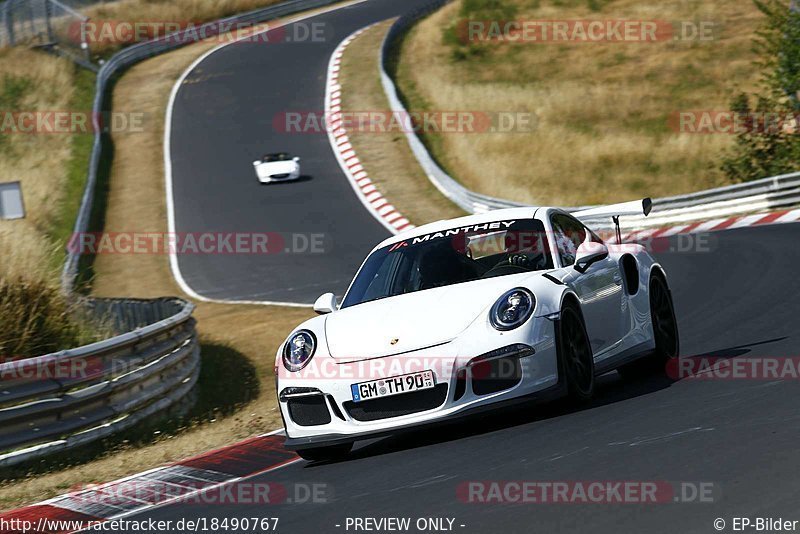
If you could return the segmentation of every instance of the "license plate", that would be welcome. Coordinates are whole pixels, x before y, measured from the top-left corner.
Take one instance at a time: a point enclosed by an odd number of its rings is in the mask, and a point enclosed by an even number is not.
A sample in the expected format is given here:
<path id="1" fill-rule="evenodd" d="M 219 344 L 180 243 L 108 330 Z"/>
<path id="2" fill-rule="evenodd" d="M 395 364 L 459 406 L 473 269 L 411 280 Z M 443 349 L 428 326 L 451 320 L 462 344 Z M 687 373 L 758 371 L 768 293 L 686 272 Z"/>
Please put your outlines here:
<path id="1" fill-rule="evenodd" d="M 415 373 L 365 382 L 351 385 L 352 398 L 354 402 L 391 396 L 404 393 L 434 388 L 436 384 L 434 375 L 432 371 L 428 370 Z"/>

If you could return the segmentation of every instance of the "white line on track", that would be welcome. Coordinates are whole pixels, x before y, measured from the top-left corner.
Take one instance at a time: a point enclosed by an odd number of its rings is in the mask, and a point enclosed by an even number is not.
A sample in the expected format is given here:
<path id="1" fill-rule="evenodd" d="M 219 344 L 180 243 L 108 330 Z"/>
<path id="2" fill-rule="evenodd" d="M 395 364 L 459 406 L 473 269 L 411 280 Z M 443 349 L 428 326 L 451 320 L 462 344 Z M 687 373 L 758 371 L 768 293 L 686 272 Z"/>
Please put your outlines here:
<path id="1" fill-rule="evenodd" d="M 163 143 L 168 232 L 172 234 L 176 233 L 171 150 L 171 135 L 174 105 L 179 91 L 185 80 L 192 71 L 205 60 L 213 54 L 224 48 L 241 40 L 272 31 L 277 28 L 362 3 L 369 0 L 357 0 L 344 4 L 338 5 L 316 12 L 292 18 L 276 26 L 272 26 L 221 44 L 204 53 L 191 64 L 181 75 L 172 88 L 166 111 Z M 311 307 L 311 304 L 277 301 L 253 300 L 230 300 L 205 297 L 196 292 L 185 280 L 180 270 L 177 255 L 171 251 L 169 255 L 170 268 L 175 280 L 183 292 L 194 299 L 205 302 L 232 304 L 269 305 L 297 307 Z"/>

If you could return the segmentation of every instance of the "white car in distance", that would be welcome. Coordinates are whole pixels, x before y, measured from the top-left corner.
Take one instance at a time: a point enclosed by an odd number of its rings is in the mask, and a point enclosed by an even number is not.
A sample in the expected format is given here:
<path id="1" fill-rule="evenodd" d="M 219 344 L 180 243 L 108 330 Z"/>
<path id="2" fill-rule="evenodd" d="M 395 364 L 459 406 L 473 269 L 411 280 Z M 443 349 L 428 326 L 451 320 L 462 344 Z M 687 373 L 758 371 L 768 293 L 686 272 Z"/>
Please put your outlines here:
<path id="1" fill-rule="evenodd" d="M 260 159 L 252 162 L 259 182 L 263 184 L 275 182 L 297 180 L 300 176 L 300 158 L 291 156 L 290 154 L 283 152 L 266 154 Z"/>

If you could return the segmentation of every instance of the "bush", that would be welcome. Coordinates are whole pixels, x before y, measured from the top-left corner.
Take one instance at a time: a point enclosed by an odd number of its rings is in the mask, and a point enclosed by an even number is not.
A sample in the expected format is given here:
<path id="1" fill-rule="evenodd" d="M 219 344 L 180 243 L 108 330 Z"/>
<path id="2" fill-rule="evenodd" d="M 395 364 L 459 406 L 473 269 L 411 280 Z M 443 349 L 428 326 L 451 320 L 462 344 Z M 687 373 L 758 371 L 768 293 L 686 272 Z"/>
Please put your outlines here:
<path id="1" fill-rule="evenodd" d="M 82 336 L 80 327 L 70 315 L 68 305 L 57 289 L 40 280 L 28 280 L 20 276 L 14 279 L 0 278 L 0 362 L 36 356 L 80 345 Z"/>
<path id="2" fill-rule="evenodd" d="M 800 12 L 792 11 L 784 0 L 754 0 L 755 5 L 767 16 L 764 28 L 758 32 L 756 47 L 762 58 L 759 65 L 762 69 L 762 92 L 756 95 L 740 94 L 734 98 L 731 107 L 744 126 L 738 133 L 735 145 L 723 159 L 722 170 L 731 181 L 737 182 L 754 180 L 770 176 L 791 172 L 797 169 L 797 162 L 800 157 L 800 133 L 798 129 L 797 118 L 800 111 Z M 764 114 L 771 118 L 766 122 L 761 118 Z"/>

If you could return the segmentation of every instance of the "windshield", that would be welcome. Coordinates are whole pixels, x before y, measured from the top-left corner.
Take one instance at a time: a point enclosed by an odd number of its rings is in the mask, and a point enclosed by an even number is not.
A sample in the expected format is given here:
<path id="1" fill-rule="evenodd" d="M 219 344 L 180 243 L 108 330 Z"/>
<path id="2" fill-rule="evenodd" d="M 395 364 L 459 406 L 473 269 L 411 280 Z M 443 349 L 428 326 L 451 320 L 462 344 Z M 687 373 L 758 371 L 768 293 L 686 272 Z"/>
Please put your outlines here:
<path id="1" fill-rule="evenodd" d="M 287 153 L 276 153 L 274 154 L 267 154 L 262 158 L 262 162 L 270 162 L 287 161 L 291 159 L 291 156 Z"/>
<path id="2" fill-rule="evenodd" d="M 533 219 L 503 221 L 469 226 L 414 237 L 378 250 L 371 254 L 357 275 L 342 304 L 342 308 L 379 299 L 434 288 L 494 277 L 554 268 L 544 227 L 541 221 Z"/>

